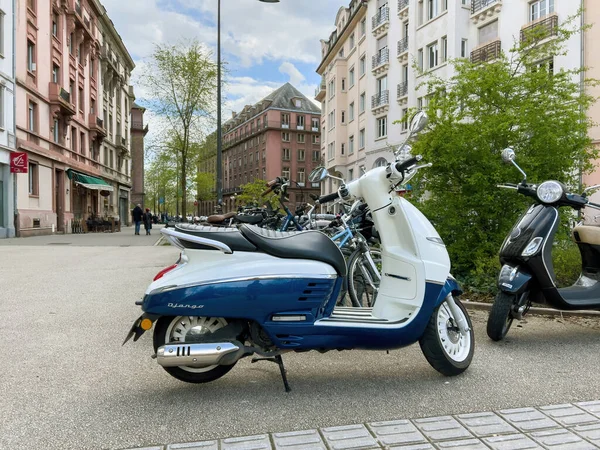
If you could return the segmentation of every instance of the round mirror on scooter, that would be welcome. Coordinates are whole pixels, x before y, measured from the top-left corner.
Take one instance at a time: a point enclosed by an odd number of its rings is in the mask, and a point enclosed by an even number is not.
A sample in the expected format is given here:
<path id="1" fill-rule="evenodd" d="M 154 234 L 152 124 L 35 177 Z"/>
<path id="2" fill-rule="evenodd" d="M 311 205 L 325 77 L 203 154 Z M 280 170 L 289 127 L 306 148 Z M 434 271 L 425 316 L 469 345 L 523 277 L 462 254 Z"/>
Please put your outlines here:
<path id="1" fill-rule="evenodd" d="M 428 122 L 428 118 L 427 114 L 423 111 L 418 111 L 413 117 L 410 124 L 409 129 L 410 133 L 413 134 L 417 133 L 424 129 Z"/>
<path id="2" fill-rule="evenodd" d="M 322 166 L 316 168 L 310 173 L 308 178 L 311 183 L 315 183 L 323 181 L 328 176 L 328 172 L 326 168 Z"/>
<path id="3" fill-rule="evenodd" d="M 502 158 L 505 163 L 510 164 L 515 159 L 516 155 L 513 149 L 511 148 L 505 148 L 502 152 Z"/>

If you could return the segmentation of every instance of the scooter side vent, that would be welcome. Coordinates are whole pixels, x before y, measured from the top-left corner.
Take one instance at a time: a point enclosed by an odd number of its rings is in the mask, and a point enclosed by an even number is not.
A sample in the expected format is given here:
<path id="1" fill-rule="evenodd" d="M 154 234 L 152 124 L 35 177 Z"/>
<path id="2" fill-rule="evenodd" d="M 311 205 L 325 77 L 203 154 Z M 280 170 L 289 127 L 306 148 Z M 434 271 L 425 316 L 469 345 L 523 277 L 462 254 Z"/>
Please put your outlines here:
<path id="1" fill-rule="evenodd" d="M 300 301 L 315 300 L 323 300 L 329 296 L 331 292 L 332 288 L 332 284 L 329 282 L 309 282 L 306 286 L 301 295 L 298 299 Z"/>

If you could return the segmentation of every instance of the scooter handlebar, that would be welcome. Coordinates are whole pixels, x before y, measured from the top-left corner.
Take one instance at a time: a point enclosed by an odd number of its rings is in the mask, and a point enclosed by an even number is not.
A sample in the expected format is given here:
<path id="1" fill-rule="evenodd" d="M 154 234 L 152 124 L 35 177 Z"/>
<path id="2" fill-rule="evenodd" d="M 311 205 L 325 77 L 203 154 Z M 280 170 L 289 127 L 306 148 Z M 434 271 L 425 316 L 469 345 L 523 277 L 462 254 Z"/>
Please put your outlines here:
<path id="1" fill-rule="evenodd" d="M 337 191 L 330 194 L 323 196 L 319 197 L 317 201 L 318 201 L 319 204 L 327 203 L 339 198 L 338 192 Z"/>

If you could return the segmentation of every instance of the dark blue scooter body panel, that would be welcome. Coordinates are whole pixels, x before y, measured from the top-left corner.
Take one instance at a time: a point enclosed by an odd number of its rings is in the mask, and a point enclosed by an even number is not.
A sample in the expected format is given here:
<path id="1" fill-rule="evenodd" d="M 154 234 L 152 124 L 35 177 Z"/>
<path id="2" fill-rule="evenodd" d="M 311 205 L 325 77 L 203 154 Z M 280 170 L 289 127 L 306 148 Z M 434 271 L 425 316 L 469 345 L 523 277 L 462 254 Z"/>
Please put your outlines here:
<path id="1" fill-rule="evenodd" d="M 460 293 L 460 288 L 454 279 L 448 279 L 445 285 L 426 283 L 424 303 L 416 315 L 409 323 L 382 324 L 376 327 L 354 323 L 350 326 L 343 322 L 325 325 L 333 310 L 344 278 L 330 279 L 307 278 L 289 279 L 274 278 L 220 283 L 181 288 L 149 295 L 144 298 L 142 308 L 146 313 L 169 316 L 200 316 L 244 319 L 259 322 L 278 348 L 299 350 L 318 349 L 392 349 L 412 344 L 420 339 L 435 308 L 451 293 Z M 273 315 L 306 315 L 306 321 L 289 322 L 273 321 Z"/>

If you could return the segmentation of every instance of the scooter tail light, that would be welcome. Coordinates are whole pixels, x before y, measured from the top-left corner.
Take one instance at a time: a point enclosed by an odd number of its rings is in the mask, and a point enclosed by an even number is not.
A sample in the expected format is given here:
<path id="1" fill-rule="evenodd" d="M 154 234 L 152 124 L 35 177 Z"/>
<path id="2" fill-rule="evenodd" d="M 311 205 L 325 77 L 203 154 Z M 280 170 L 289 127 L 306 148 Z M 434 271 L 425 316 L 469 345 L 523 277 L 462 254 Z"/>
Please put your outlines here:
<path id="1" fill-rule="evenodd" d="M 157 274 L 154 278 L 153 281 L 156 281 L 161 278 L 167 273 L 171 271 L 177 267 L 177 264 L 175 264 L 163 269 L 159 272 Z"/>

